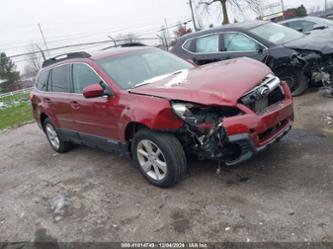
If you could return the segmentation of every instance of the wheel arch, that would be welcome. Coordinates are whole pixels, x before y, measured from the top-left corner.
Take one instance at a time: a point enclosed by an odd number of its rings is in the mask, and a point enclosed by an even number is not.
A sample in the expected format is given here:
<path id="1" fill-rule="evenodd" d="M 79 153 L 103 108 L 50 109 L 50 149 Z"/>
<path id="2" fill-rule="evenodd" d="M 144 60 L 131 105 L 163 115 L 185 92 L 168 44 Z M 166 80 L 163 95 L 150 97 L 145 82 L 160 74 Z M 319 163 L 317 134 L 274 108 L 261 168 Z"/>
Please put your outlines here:
<path id="1" fill-rule="evenodd" d="M 124 142 L 128 142 L 132 139 L 136 132 L 142 128 L 146 128 L 151 130 L 162 131 L 174 131 L 178 129 L 183 126 L 183 121 L 178 118 L 171 110 L 169 101 L 161 98 L 147 97 L 148 96 L 136 95 L 139 97 L 128 105 L 129 107 L 124 109 L 120 116 L 118 124 L 118 128 L 119 132 L 118 137 L 120 141 Z"/>
<path id="2" fill-rule="evenodd" d="M 130 142 L 133 138 L 136 133 L 140 130 L 145 128 L 150 129 L 149 127 L 142 123 L 133 121 L 128 123 L 125 129 L 125 140 L 128 142 Z"/>
<path id="3" fill-rule="evenodd" d="M 43 112 L 40 114 L 40 123 L 43 130 L 45 133 L 44 123 L 45 119 L 49 118 L 49 116 Z"/>

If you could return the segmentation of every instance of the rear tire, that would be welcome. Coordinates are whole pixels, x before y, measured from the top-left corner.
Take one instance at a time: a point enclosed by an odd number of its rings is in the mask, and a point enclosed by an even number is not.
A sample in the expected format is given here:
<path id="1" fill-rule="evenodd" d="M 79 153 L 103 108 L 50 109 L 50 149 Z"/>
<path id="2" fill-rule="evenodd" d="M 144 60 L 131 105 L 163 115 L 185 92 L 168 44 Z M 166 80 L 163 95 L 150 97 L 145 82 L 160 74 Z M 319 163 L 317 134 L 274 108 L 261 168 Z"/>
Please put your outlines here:
<path id="1" fill-rule="evenodd" d="M 72 144 L 73 143 L 64 141 L 55 128 L 55 127 L 49 119 L 50 118 L 46 118 L 43 123 L 43 127 L 47 138 L 51 146 L 56 152 L 60 153 L 64 153 L 71 149 L 72 148 Z"/>
<path id="2" fill-rule="evenodd" d="M 277 75 L 281 80 L 286 81 L 289 87 L 292 94 L 292 96 L 299 96 L 301 95 L 308 89 L 309 83 L 308 79 L 305 73 L 299 69 L 297 69 L 293 68 L 293 69 L 288 68 L 284 68 L 279 70 L 278 69 Z"/>
<path id="3" fill-rule="evenodd" d="M 136 133 L 133 140 L 131 149 L 134 161 L 139 168 L 141 173 L 149 183 L 159 187 L 166 188 L 170 187 L 176 184 L 181 178 L 185 174 L 187 165 L 185 153 L 182 146 L 179 141 L 174 135 L 156 132 L 147 129 L 143 129 Z"/>

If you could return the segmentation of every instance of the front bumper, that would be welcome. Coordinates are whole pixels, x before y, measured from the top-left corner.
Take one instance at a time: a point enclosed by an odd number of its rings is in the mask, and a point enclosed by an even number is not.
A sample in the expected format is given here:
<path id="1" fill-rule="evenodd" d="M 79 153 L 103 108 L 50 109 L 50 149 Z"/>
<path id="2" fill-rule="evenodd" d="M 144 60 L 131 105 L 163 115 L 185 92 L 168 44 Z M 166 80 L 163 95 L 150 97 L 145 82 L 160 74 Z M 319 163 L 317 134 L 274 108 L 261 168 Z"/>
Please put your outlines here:
<path id="1" fill-rule="evenodd" d="M 225 165 L 234 165 L 249 159 L 260 152 L 265 150 L 270 147 L 273 143 L 277 142 L 291 130 L 294 118 L 292 97 L 286 84 L 282 84 L 285 94 L 285 99 L 282 101 L 272 105 L 267 108 L 261 113 L 257 113 L 243 106 L 238 106 L 245 113 L 243 115 L 235 117 L 225 118 L 224 125 L 227 131 L 228 137 L 228 142 L 231 144 L 236 144 L 240 149 L 239 156 L 225 161 Z"/>
<path id="2" fill-rule="evenodd" d="M 235 160 L 231 161 L 224 161 L 227 166 L 238 164 L 247 160 L 253 157 L 259 153 L 264 151 L 268 149 L 273 144 L 279 141 L 283 137 L 291 130 L 292 126 L 292 122 L 290 122 L 286 127 L 282 129 L 278 132 L 274 138 L 264 145 L 257 147 L 256 146 L 250 135 L 246 133 L 229 136 L 229 141 L 230 143 L 234 143 L 239 145 L 241 149 L 241 153 L 239 157 Z"/>

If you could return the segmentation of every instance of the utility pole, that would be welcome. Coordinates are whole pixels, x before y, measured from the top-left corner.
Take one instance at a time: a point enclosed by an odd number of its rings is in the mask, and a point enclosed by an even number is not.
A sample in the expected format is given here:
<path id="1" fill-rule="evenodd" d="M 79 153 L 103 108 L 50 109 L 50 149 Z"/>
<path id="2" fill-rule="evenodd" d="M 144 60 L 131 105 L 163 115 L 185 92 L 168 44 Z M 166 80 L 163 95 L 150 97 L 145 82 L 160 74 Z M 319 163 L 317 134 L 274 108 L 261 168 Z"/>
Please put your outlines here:
<path id="1" fill-rule="evenodd" d="M 164 36 L 166 44 L 167 51 L 169 48 L 168 43 L 169 45 L 168 41 L 170 37 L 169 29 L 166 18 L 164 18 L 165 25 Z"/>
<path id="2" fill-rule="evenodd" d="M 166 48 L 165 42 L 163 37 L 157 34 L 155 35 L 161 40 L 162 44 L 162 46 Z"/>
<path id="3" fill-rule="evenodd" d="M 192 19 L 194 30 L 197 31 L 199 30 L 196 24 L 195 17 L 194 13 L 192 0 L 189 0 L 189 7 L 190 5 Z"/>
<path id="4" fill-rule="evenodd" d="M 42 50 L 38 44 L 34 44 L 38 49 L 40 52 L 42 56 L 44 61 L 46 60 L 46 57 L 43 50 Z"/>
<path id="5" fill-rule="evenodd" d="M 117 43 L 115 39 L 110 35 L 108 35 L 108 39 L 109 37 L 113 42 L 115 46 L 116 47 L 117 47 Z"/>
<path id="6" fill-rule="evenodd" d="M 48 54 L 48 57 L 50 57 L 50 54 L 48 49 L 46 40 L 40 24 L 41 23 L 38 23 L 38 27 L 40 31 L 43 41 L 45 48 Z"/>
<path id="7" fill-rule="evenodd" d="M 166 36 L 166 29 L 162 24 L 162 29 L 161 29 L 163 40 L 164 38 L 164 44 L 167 51 L 168 51 L 168 42 Z"/>
<path id="8" fill-rule="evenodd" d="M 325 0 L 324 11 L 326 12 L 324 12 L 326 16 L 327 10 L 327 0 Z"/>

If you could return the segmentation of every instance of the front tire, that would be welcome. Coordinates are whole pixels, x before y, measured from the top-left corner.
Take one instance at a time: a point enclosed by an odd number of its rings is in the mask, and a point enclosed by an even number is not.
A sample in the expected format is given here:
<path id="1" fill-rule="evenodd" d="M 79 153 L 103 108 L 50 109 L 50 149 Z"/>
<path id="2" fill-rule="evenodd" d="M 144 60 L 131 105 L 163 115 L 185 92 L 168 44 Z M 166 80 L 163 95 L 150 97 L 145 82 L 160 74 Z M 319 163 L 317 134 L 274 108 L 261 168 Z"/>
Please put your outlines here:
<path id="1" fill-rule="evenodd" d="M 156 132 L 146 129 L 141 129 L 134 137 L 131 150 L 132 152 L 133 158 L 141 173 L 147 181 L 156 186 L 165 188 L 173 186 L 179 181 L 186 171 L 186 157 L 182 146 L 179 141 L 174 135 Z"/>
<path id="2" fill-rule="evenodd" d="M 55 128 L 55 127 L 52 123 L 48 118 L 46 118 L 43 123 L 44 130 L 48 140 L 51 146 L 56 152 L 60 153 L 64 153 L 71 149 L 72 145 L 70 142 L 65 142 L 61 137 Z"/>
<path id="3" fill-rule="evenodd" d="M 278 69 L 277 75 L 282 81 L 286 81 L 289 87 L 292 94 L 292 96 L 299 96 L 303 94 L 308 88 L 309 82 L 307 77 L 305 73 L 301 70 L 293 68 L 292 69 L 288 68 L 283 68 L 279 70 Z"/>

